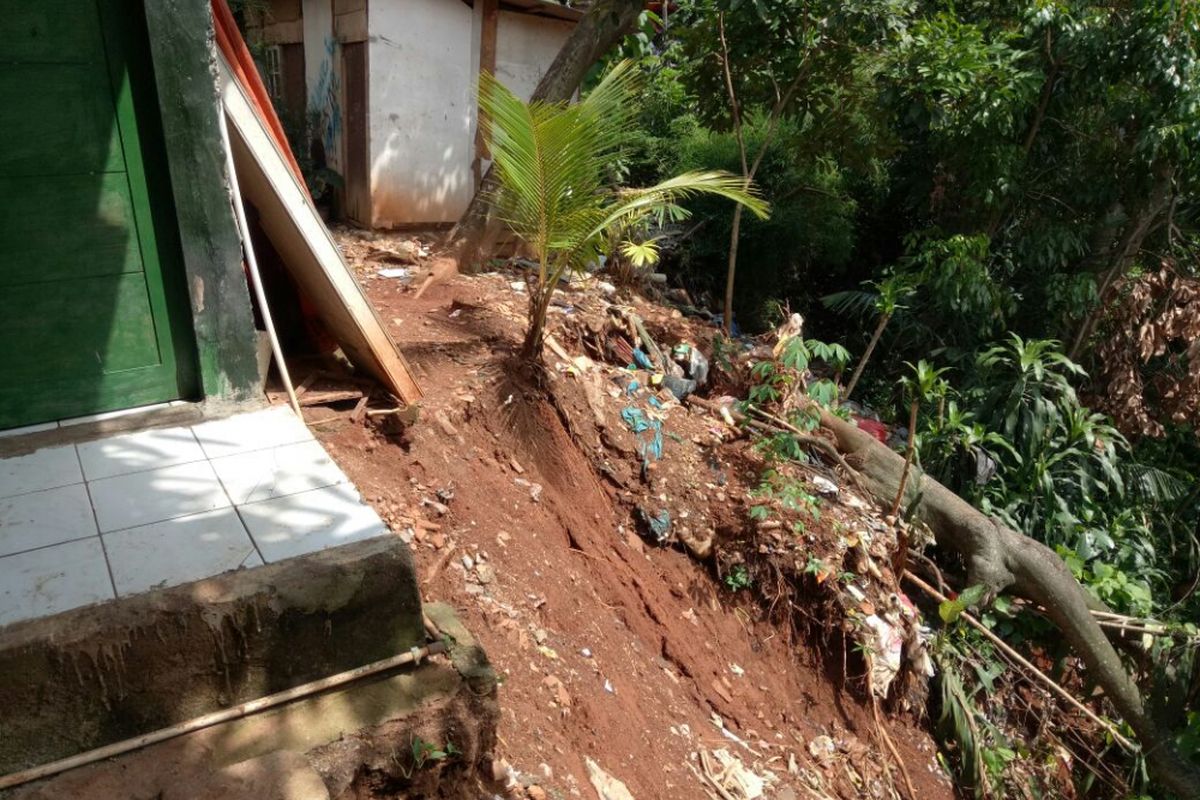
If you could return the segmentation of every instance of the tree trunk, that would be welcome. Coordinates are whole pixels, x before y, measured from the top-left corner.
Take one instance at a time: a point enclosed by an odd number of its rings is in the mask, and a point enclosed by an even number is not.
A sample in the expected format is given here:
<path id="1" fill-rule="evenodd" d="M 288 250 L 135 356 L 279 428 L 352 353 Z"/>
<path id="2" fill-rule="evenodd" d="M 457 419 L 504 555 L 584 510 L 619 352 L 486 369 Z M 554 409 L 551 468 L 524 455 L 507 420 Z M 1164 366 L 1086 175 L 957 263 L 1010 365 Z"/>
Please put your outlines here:
<path id="1" fill-rule="evenodd" d="M 1102 687 L 1115 708 L 1135 732 L 1156 782 L 1185 800 L 1200 799 L 1200 771 L 1180 756 L 1169 733 L 1147 712 L 1139 690 L 1125 670 L 1115 650 L 1089 611 L 1098 604 L 1076 581 L 1059 556 L 1044 545 L 988 517 L 930 477 L 921 474 L 904 493 L 911 499 L 920 498 L 917 516 L 931 528 L 939 546 L 956 551 L 968 567 L 968 584 L 986 586 L 988 599 L 1007 589 L 1042 606 L 1086 665 L 1090 676 Z M 859 472 L 867 489 L 881 505 L 889 504 L 899 490 L 905 459 L 850 423 L 823 412 L 820 424 L 834 435 L 838 449 Z"/>
<path id="2" fill-rule="evenodd" d="M 547 102 L 566 102 L 574 95 L 589 69 L 632 29 L 644 5 L 640 0 L 597 0 L 577 24 L 534 90 L 531 99 Z M 459 221 L 447 236 L 446 243 L 456 251 L 458 267 L 463 272 L 474 267 L 480 253 L 489 250 L 499 232 L 499 223 L 491 214 L 489 198 L 499 188 L 493 169 L 489 166 L 474 197 Z"/>
<path id="3" fill-rule="evenodd" d="M 891 319 L 891 313 L 884 313 L 880 318 L 864 353 L 856 367 L 847 386 L 844 394 L 841 398 L 843 402 L 849 399 L 883 333 Z"/>
<path id="4" fill-rule="evenodd" d="M 735 206 L 732 223 L 728 258 L 727 275 L 724 300 L 724 315 L 722 321 L 722 326 L 726 336 L 732 336 L 733 328 L 733 303 L 738 249 L 740 233 L 740 224 L 743 207 L 740 203 Z"/>

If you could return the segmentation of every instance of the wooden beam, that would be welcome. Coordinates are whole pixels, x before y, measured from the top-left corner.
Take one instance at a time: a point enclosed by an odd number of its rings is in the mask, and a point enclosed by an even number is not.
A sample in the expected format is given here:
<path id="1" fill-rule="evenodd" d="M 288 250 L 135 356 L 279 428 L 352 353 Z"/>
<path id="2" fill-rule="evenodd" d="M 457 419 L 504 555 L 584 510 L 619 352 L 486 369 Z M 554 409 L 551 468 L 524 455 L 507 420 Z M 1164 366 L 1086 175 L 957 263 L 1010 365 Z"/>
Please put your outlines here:
<path id="1" fill-rule="evenodd" d="M 497 34 L 499 11 L 499 0 L 482 0 L 482 18 L 479 60 L 479 74 L 495 75 Z M 482 161 L 489 157 L 485 132 L 486 118 L 482 107 L 477 107 L 477 120 L 475 140 L 475 153 L 472 163 L 472 168 L 476 189 L 482 183 Z"/>

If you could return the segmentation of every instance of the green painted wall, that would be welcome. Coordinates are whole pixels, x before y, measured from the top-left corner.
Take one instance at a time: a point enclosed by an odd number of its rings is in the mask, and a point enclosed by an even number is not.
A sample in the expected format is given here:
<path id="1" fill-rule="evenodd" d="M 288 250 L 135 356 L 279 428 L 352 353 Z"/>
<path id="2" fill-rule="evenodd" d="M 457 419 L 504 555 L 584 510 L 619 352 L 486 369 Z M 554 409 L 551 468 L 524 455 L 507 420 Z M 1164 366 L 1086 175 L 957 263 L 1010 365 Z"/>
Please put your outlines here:
<path id="1" fill-rule="evenodd" d="M 193 317 L 202 391 L 206 398 L 233 401 L 250 399 L 258 394 L 259 378 L 256 354 L 256 335 L 246 279 L 243 272 L 240 242 L 231 206 L 223 149 L 219 131 L 213 24 L 208 0 L 146 0 L 144 5 L 181 246 Z"/>

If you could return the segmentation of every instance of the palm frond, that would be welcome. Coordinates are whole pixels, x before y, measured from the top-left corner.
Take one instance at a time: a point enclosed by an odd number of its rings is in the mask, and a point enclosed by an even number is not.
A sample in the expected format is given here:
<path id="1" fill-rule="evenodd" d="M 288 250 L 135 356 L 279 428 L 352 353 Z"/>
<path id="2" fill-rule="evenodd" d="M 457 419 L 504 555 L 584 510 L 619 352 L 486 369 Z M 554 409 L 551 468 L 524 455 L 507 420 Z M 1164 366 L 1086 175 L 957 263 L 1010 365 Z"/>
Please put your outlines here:
<path id="1" fill-rule="evenodd" d="M 728 172 L 714 170 L 687 172 L 650 187 L 623 191 L 617 203 L 610 209 L 598 228 L 605 229 L 618 224 L 627 224 L 629 220 L 649 214 L 660 208 L 677 205 L 681 201 L 699 194 L 708 194 L 721 196 L 741 204 L 760 219 L 764 219 L 770 214 L 770 207 L 753 186 L 747 188 L 743 179 Z"/>
<path id="2" fill-rule="evenodd" d="M 1124 470 L 1126 481 L 1135 495 L 1142 499 L 1152 502 L 1172 502 L 1182 499 L 1193 487 L 1194 483 L 1183 479 L 1169 472 L 1145 463 L 1133 462 L 1126 465 Z"/>
<path id="3" fill-rule="evenodd" d="M 821 298 L 822 304 L 836 313 L 854 317 L 867 318 L 873 316 L 876 312 L 876 307 L 880 297 L 878 292 L 859 290 L 847 290 L 826 295 Z"/>

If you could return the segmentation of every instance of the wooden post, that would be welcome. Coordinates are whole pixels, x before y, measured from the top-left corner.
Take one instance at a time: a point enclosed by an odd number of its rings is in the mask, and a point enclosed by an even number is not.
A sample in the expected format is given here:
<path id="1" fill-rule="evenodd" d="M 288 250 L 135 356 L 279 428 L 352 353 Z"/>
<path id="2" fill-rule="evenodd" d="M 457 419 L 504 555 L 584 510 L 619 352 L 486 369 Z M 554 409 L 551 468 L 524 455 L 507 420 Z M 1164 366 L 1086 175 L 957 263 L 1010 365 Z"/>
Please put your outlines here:
<path id="1" fill-rule="evenodd" d="M 499 0 L 479 0 L 482 4 L 482 17 L 479 60 L 479 74 L 494 75 L 496 66 L 496 51 L 499 5 Z M 489 157 L 485 132 L 485 114 L 482 107 L 477 106 L 477 121 L 472 168 L 476 189 L 482 184 L 482 161 Z"/>

